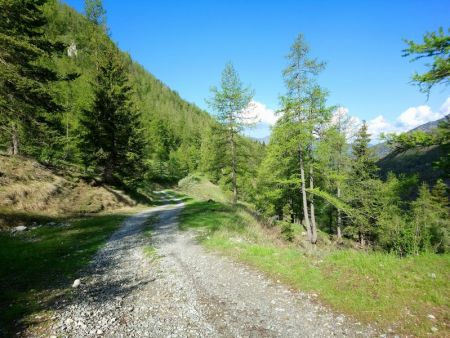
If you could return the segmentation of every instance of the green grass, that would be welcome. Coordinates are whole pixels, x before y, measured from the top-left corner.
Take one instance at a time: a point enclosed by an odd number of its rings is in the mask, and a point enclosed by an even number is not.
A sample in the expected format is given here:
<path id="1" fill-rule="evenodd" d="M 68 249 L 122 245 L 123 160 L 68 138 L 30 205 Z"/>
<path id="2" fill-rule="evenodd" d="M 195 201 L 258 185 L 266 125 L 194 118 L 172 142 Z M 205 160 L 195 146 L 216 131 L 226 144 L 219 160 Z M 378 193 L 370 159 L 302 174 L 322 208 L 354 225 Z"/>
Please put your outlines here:
<path id="1" fill-rule="evenodd" d="M 450 332 L 446 326 L 449 322 L 450 294 L 450 255 L 441 255 L 427 254 L 402 258 L 382 253 L 370 253 L 346 249 L 340 250 L 327 248 L 319 249 L 313 254 L 305 252 L 293 245 L 281 242 L 274 234 L 274 230 L 261 227 L 243 208 L 217 203 L 211 203 L 195 201 L 187 204 L 180 218 L 180 228 L 185 229 L 192 228 L 200 231 L 200 240 L 208 248 L 233 257 L 263 271 L 274 279 L 278 279 L 297 289 L 317 294 L 322 302 L 365 323 L 375 323 L 383 330 L 390 328 L 399 334 L 410 334 L 421 336 L 429 334 L 432 326 L 437 327 L 439 336 L 448 336 Z M 426 317 L 430 314 L 436 317 L 435 321 Z"/>
<path id="2" fill-rule="evenodd" d="M 200 175 L 192 174 L 179 181 L 178 186 L 180 192 L 194 198 L 198 200 L 211 200 L 223 203 L 227 203 L 231 201 L 231 194 L 223 192 L 220 187 L 212 183 L 206 178 Z"/>
<path id="3" fill-rule="evenodd" d="M 14 235 L 7 232 L 0 232 L 0 336 L 13 336 L 18 328 L 25 325 L 33 325 L 32 315 L 48 308 L 55 299 L 64 294 L 78 276 L 77 272 L 88 264 L 99 248 L 118 227 L 127 215 L 128 213 L 99 215 L 72 220 L 66 226 L 55 226 L 45 225 L 39 228 Z M 56 222 L 60 222 L 60 219 L 52 219 Z M 70 221 L 63 219 L 65 223 Z"/>

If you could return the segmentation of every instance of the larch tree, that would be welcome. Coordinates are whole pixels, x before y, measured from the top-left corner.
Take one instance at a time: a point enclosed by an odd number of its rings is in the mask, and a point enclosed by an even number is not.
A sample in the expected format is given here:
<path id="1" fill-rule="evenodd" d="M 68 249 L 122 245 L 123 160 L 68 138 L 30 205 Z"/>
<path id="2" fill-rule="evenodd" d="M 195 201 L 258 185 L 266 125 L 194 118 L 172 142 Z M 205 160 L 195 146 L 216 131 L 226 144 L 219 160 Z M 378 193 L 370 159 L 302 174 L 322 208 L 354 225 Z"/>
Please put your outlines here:
<path id="1" fill-rule="evenodd" d="M 86 18 L 92 23 L 103 28 L 106 33 L 107 28 L 106 19 L 106 11 L 103 6 L 102 0 L 85 0 L 85 10 Z"/>
<path id="2" fill-rule="evenodd" d="M 310 50 L 301 33 L 294 42 L 287 57 L 288 65 L 283 72 L 284 81 L 287 88 L 287 95 L 281 98 L 282 110 L 282 119 L 284 126 L 296 129 L 291 131 L 292 141 L 297 149 L 297 154 L 299 161 L 300 180 L 301 184 L 300 189 L 302 197 L 304 223 L 310 243 L 316 243 L 317 239 L 317 231 L 315 222 L 314 207 L 312 196 L 308 198 L 307 193 L 305 168 L 307 160 L 311 160 L 311 156 L 313 147 L 315 127 L 317 126 L 317 119 L 321 114 L 317 112 L 323 108 L 324 93 L 315 83 L 315 77 L 324 69 L 325 64 L 309 56 Z M 309 168 L 310 188 L 313 188 L 313 171 L 312 162 Z"/>
<path id="3" fill-rule="evenodd" d="M 432 58 L 434 62 L 426 65 L 429 67 L 428 71 L 421 74 L 415 73 L 411 79 L 420 86 L 421 91 L 429 94 L 432 87 L 438 84 L 448 85 L 450 76 L 450 27 L 446 33 L 442 27 L 436 32 L 426 33 L 423 39 L 423 43 L 417 43 L 411 40 L 405 40 L 408 46 L 409 47 L 402 51 L 404 52 L 403 56 L 412 56 L 414 61 L 424 58 Z"/>
<path id="4" fill-rule="evenodd" d="M 231 63 L 227 63 L 222 73 L 220 88 L 214 87 L 211 88 L 212 98 L 207 101 L 211 109 L 217 112 L 217 119 L 222 126 L 225 133 L 229 156 L 229 165 L 231 173 L 231 180 L 233 195 L 233 203 L 237 203 L 238 193 L 237 178 L 239 166 L 238 159 L 238 142 L 239 134 L 245 127 L 254 123 L 254 118 L 249 112 L 248 108 L 253 96 L 253 92 L 249 88 L 244 86 L 240 79 L 238 74 Z"/>
<path id="5" fill-rule="evenodd" d="M 133 105 L 131 98 L 131 89 L 128 79 L 127 67 L 117 49 L 113 45 L 103 52 L 99 64 L 99 70 L 94 83 L 94 102 L 90 110 L 85 110 L 81 121 L 83 126 L 82 132 L 83 144 L 85 150 L 84 159 L 85 164 L 100 173 L 105 182 L 112 183 L 133 178 L 137 180 L 141 177 L 143 169 L 144 145 L 140 116 Z"/>
<path id="6" fill-rule="evenodd" d="M 330 194 L 335 195 L 338 200 L 341 200 L 342 196 L 343 187 L 349 176 L 350 161 L 348 145 L 353 134 L 355 126 L 355 121 L 349 117 L 344 108 L 341 107 L 336 109 L 328 126 L 324 131 L 321 139 L 317 146 L 317 150 L 320 168 L 321 172 Z M 339 206 L 335 206 L 336 214 L 336 235 L 339 242 L 342 238 L 342 232 L 344 223 L 342 210 Z"/>
<path id="7" fill-rule="evenodd" d="M 44 152 L 50 152 L 50 148 L 57 142 L 61 126 L 57 115 L 63 111 L 63 107 L 57 101 L 54 93 L 51 89 L 51 84 L 62 79 L 53 69 L 43 63 L 53 55 L 60 54 L 64 51 L 65 47 L 62 43 L 51 41 L 45 35 L 44 28 L 47 23 L 43 10 L 46 0 L 25 0 L 21 1 L 3 0 L 0 4 L 0 130 L 2 141 L 9 144 L 8 149 L 11 154 L 16 155 L 26 148 L 26 153 L 35 155 L 39 157 Z"/>

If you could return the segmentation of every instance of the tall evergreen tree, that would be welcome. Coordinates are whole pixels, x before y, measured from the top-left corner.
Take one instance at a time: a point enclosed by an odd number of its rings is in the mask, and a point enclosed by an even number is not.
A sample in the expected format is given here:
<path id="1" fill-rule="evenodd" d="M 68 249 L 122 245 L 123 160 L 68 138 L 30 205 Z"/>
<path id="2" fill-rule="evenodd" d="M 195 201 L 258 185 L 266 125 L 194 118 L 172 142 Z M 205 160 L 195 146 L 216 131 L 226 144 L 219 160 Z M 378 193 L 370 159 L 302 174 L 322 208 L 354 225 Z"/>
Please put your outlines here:
<path id="1" fill-rule="evenodd" d="M 65 47 L 62 43 L 50 41 L 45 35 L 44 30 L 47 22 L 43 12 L 43 5 L 48 1 L 44 0 L 25 0 L 21 1 L 9 0 L 1 0 L 0 5 L 0 133 L 1 143 L 6 142 L 10 153 L 15 155 L 20 153 L 22 148 L 27 153 L 39 157 L 44 153 L 51 153 L 54 149 L 60 130 L 60 121 L 57 115 L 64 109 L 57 101 L 54 94 L 50 88 L 51 83 L 60 80 L 58 74 L 43 63 L 55 54 L 62 53 Z"/>
<path id="2" fill-rule="evenodd" d="M 125 179 L 138 179 L 142 175 L 144 155 L 144 142 L 139 114 L 133 106 L 131 99 L 131 88 L 128 81 L 127 67 L 118 51 L 115 47 L 111 46 L 102 55 L 99 64 L 99 71 L 93 84 L 95 98 L 91 109 L 85 111 L 82 119 L 83 131 L 82 135 L 85 154 L 84 159 L 86 166 L 93 167 L 96 172 L 100 173 L 105 182 L 112 183 Z"/>
<path id="3" fill-rule="evenodd" d="M 354 142 L 352 146 L 352 153 L 354 158 L 353 165 L 353 171 L 356 176 L 361 179 L 373 178 L 377 171 L 376 162 L 372 152 L 369 146 L 371 140 L 368 131 L 368 127 L 366 121 L 363 121 L 363 123 L 359 130 L 357 134 Z"/>
<path id="4" fill-rule="evenodd" d="M 239 134 L 245 126 L 251 124 L 252 118 L 247 114 L 246 110 L 250 103 L 253 95 L 250 89 L 244 86 L 240 79 L 238 74 L 231 63 L 226 64 L 222 75 L 220 88 L 212 87 L 211 90 L 213 97 L 208 102 L 209 106 L 218 113 L 217 116 L 219 122 L 224 128 L 228 146 L 226 151 L 229 155 L 229 165 L 231 173 L 231 179 L 233 195 L 233 203 L 237 202 L 238 195 L 237 178 L 239 168 L 238 157 L 238 142 Z"/>
<path id="5" fill-rule="evenodd" d="M 381 182 L 375 179 L 377 169 L 375 160 L 369 147 L 370 141 L 370 136 L 366 122 L 364 121 L 358 132 L 352 147 L 352 167 L 350 177 L 347 183 L 347 194 L 345 198 L 349 203 L 361 216 L 355 224 L 348 229 L 356 230 L 361 246 L 365 245 L 367 239 L 374 234 L 374 228 L 376 221 L 376 215 L 378 208 L 378 201 L 380 186 Z"/>
<path id="6" fill-rule="evenodd" d="M 314 187 L 313 183 L 314 181 L 312 156 L 315 128 L 322 118 L 324 104 L 325 94 L 315 83 L 315 76 L 319 74 L 325 66 L 324 63 L 310 57 L 310 50 L 304 39 L 303 35 L 300 34 L 294 42 L 287 57 L 288 61 L 288 65 L 283 72 L 284 79 L 287 89 L 287 95 L 282 98 L 282 121 L 284 126 L 296 130 L 291 130 L 292 143 L 297 149 L 297 154 L 299 161 L 300 180 L 301 184 L 300 191 L 301 191 L 303 207 L 303 217 L 309 240 L 315 244 L 317 240 L 317 231 L 315 221 L 315 215 L 313 199 L 312 195 L 307 197 L 306 184 L 307 174 L 305 173 L 306 161 L 310 160 L 309 167 L 309 180 L 310 188 Z"/>

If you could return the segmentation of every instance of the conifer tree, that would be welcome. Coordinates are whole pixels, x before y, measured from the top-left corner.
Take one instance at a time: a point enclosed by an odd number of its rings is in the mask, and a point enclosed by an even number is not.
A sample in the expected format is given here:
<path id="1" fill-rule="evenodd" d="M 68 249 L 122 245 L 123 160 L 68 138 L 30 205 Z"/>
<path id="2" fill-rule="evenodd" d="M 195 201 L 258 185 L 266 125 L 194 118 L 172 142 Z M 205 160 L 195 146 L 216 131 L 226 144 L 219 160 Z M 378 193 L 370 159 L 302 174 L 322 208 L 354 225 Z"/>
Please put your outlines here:
<path id="1" fill-rule="evenodd" d="M 315 221 L 315 215 L 313 199 L 312 195 L 307 197 L 306 184 L 307 174 L 305 173 L 306 161 L 310 160 L 309 167 L 309 184 L 311 189 L 315 188 L 313 184 L 314 181 L 312 156 L 315 129 L 322 118 L 322 113 L 325 111 L 324 106 L 325 94 L 315 83 L 315 76 L 319 74 L 325 66 L 324 63 L 310 57 L 309 47 L 304 40 L 304 36 L 300 34 L 294 42 L 287 57 L 288 65 L 283 72 L 284 79 L 287 89 L 287 95 L 282 98 L 282 125 L 290 129 L 291 139 L 290 143 L 295 147 L 299 162 L 300 179 L 301 185 L 300 190 L 302 195 L 303 213 L 304 224 L 307 231 L 308 237 L 312 244 L 317 242 L 317 231 Z"/>
<path id="2" fill-rule="evenodd" d="M 374 233 L 374 226 L 376 221 L 377 205 L 377 199 L 379 196 L 380 184 L 382 183 L 375 179 L 377 169 L 371 149 L 369 148 L 370 140 L 370 136 L 366 122 L 364 121 L 358 132 L 352 147 L 352 167 L 349 181 L 347 185 L 348 192 L 346 198 L 349 203 L 361 216 L 355 225 L 349 228 L 356 230 L 361 246 L 364 246 L 368 237 L 372 237 Z"/>
<path id="3" fill-rule="evenodd" d="M 423 58 L 432 58 L 434 62 L 426 65 L 430 68 L 422 74 L 416 73 L 413 76 L 413 81 L 419 85 L 422 92 L 429 94 L 432 87 L 438 84 L 448 85 L 450 77 L 450 27 L 446 33 L 441 26 L 437 32 L 426 33 L 423 39 L 423 43 L 417 43 L 411 40 L 405 40 L 409 47 L 404 50 L 404 56 L 413 56 L 412 62 Z"/>
<path id="4" fill-rule="evenodd" d="M 85 11 L 86 17 L 89 21 L 98 26 L 103 28 L 106 33 L 107 28 L 106 25 L 106 11 L 103 6 L 102 0 L 85 0 Z"/>
<path id="5" fill-rule="evenodd" d="M 208 102 L 209 106 L 218 113 L 217 118 L 219 122 L 224 128 L 228 148 L 225 152 L 229 154 L 229 161 L 228 165 L 231 172 L 231 180 L 233 195 L 233 203 L 237 202 L 238 195 L 237 178 L 239 168 L 238 157 L 238 140 L 239 134 L 245 126 L 252 123 L 252 118 L 247 114 L 246 109 L 249 105 L 253 96 L 251 90 L 245 87 L 241 81 L 238 74 L 231 63 L 226 64 L 222 75 L 220 88 L 212 87 L 211 90 L 213 96 Z"/>
<path id="6" fill-rule="evenodd" d="M 442 186 L 440 183 L 431 193 L 427 184 L 422 184 L 419 190 L 419 195 L 416 200 L 411 203 L 411 218 L 410 222 L 413 227 L 413 253 L 417 254 L 422 251 L 443 252 L 448 251 L 450 244 L 450 224 L 449 211 L 445 204 L 442 194 Z"/>
<path id="7" fill-rule="evenodd" d="M 375 162 L 375 159 L 371 150 L 369 147 L 370 141 L 370 135 L 368 132 L 368 127 L 366 121 L 363 121 L 363 123 L 359 130 L 357 134 L 354 142 L 352 146 L 352 153 L 354 158 L 353 165 L 353 171 L 356 177 L 362 179 L 373 178 L 376 173 L 377 169 Z"/>
<path id="8" fill-rule="evenodd" d="M 54 94 L 50 88 L 51 83 L 60 80 L 58 75 L 55 71 L 44 65 L 44 61 L 53 55 L 64 52 L 64 47 L 62 43 L 50 41 L 46 36 L 44 30 L 47 23 L 42 7 L 48 1 L 44 0 L 25 0 L 21 1 L 3 0 L 0 4 L 0 130 L 1 142 L 6 142 L 10 153 L 16 155 L 23 151 L 40 157 L 44 152 L 51 153 L 54 149 L 61 126 L 57 115 L 64 109 L 57 101 Z"/>
<path id="9" fill-rule="evenodd" d="M 96 173 L 100 173 L 105 182 L 112 183 L 133 178 L 137 180 L 141 177 L 143 169 L 144 145 L 140 116 L 133 106 L 131 99 L 131 88 L 128 81 L 127 68 L 118 50 L 110 45 L 107 50 L 102 53 L 99 65 L 99 69 L 94 85 L 94 102 L 91 109 L 85 110 L 82 120 L 83 129 L 82 136 L 85 155 L 84 160 L 86 166 L 93 168 Z"/>

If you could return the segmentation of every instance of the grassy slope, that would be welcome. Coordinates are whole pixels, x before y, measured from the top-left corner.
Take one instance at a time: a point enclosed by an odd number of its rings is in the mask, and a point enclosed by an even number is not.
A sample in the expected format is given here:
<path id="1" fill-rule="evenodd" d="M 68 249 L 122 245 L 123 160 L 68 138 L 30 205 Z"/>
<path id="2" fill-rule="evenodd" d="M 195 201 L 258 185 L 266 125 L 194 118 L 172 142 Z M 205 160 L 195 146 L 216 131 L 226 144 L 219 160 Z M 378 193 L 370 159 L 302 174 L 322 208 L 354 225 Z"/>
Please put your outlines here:
<path id="1" fill-rule="evenodd" d="M 55 216 L 60 215 L 87 213 L 95 213 L 101 211 L 136 205 L 136 201 L 123 192 L 108 186 L 100 186 L 88 181 L 78 172 L 69 168 L 64 171 L 45 167 L 37 162 L 26 158 L 10 156 L 0 154 L 0 212 L 7 213 L 35 213 Z"/>
<path id="2" fill-rule="evenodd" d="M 200 240 L 207 248 L 218 251 L 257 268 L 295 288 L 318 294 L 321 301 L 366 323 L 377 323 L 382 330 L 390 328 L 397 333 L 406 333 L 421 336 L 429 334 L 432 327 L 438 328 L 437 336 L 445 336 L 450 334 L 448 327 L 450 300 L 450 255 L 423 255 L 404 259 L 381 253 L 369 253 L 351 250 L 339 250 L 328 247 L 306 252 L 291 244 L 283 242 L 277 228 L 268 229 L 263 227 L 242 207 L 233 207 L 226 203 L 206 202 L 208 195 L 207 184 L 200 182 L 197 190 L 202 191 L 203 200 L 198 200 L 188 203 L 181 217 L 180 224 L 182 229 L 193 228 L 201 231 Z M 429 314 L 436 316 L 435 320 L 428 318 Z"/>

